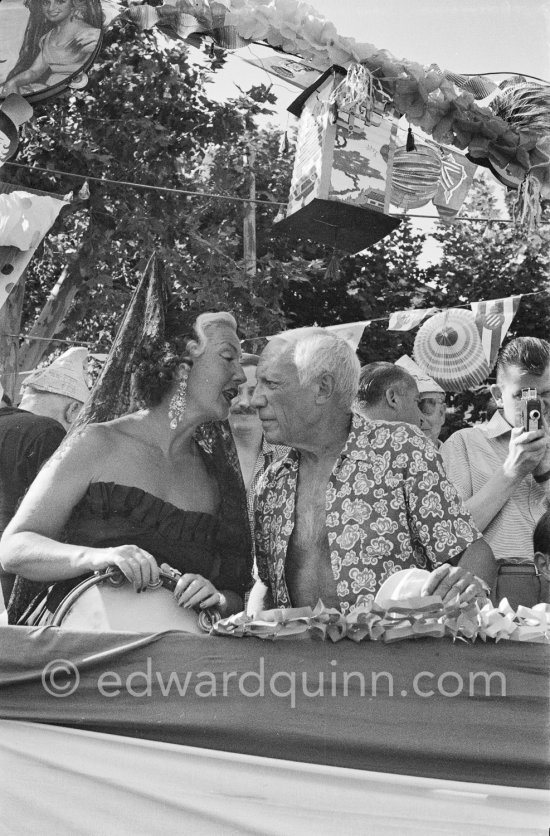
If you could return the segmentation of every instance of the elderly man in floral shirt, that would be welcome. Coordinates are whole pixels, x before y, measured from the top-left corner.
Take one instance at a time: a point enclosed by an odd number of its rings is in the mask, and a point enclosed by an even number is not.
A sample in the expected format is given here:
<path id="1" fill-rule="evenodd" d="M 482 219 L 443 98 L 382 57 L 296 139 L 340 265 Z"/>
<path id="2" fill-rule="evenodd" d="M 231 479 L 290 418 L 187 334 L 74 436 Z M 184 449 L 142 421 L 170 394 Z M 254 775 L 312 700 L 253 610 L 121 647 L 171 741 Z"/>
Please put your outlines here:
<path id="1" fill-rule="evenodd" d="M 369 420 L 351 411 L 359 380 L 359 364 L 350 343 L 322 329 L 299 329 L 273 338 L 262 354 L 257 369 L 257 385 L 252 403 L 257 407 L 267 441 L 293 448 L 285 458 L 271 465 L 257 485 L 255 535 L 259 578 L 251 593 L 248 610 L 251 614 L 267 607 L 314 606 L 318 600 L 345 613 L 374 597 L 381 583 L 397 570 L 415 566 L 432 571 L 423 594 L 439 594 L 445 599 L 457 593 L 466 602 L 487 592 L 495 577 L 495 560 L 451 483 L 447 480 L 438 452 L 419 429 L 410 424 Z"/>

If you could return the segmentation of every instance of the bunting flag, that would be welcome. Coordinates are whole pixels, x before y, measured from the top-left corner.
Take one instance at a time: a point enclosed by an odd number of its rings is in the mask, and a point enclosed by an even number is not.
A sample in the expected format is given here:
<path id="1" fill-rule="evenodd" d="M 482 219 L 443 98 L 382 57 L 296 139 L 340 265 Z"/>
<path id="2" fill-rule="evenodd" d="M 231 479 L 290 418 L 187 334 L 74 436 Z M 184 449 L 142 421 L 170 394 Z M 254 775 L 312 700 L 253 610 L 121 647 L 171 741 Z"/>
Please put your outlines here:
<path id="1" fill-rule="evenodd" d="M 0 181 L 0 308 L 4 305 L 5 301 L 20 279 L 29 263 L 36 249 L 56 219 L 61 209 L 68 202 L 63 196 L 26 188 L 22 193 L 17 185 Z M 39 220 L 31 216 L 33 202 L 41 207 Z M 12 195 L 20 196 L 13 199 Z M 15 213 L 14 208 L 19 207 Z"/>
<path id="2" fill-rule="evenodd" d="M 304 330 L 304 328 L 319 328 L 332 333 L 343 339 L 347 340 L 353 347 L 356 352 L 357 350 L 365 327 L 371 324 L 371 320 L 354 322 L 330 326 L 318 325 L 310 326 L 301 326 L 300 328 L 284 330 L 281 334 L 289 334 L 298 331 Z M 268 341 L 279 335 L 269 335 L 264 338 Z"/>
<path id="3" fill-rule="evenodd" d="M 482 343 L 484 353 L 491 369 L 495 364 L 498 352 L 504 338 L 517 312 L 522 296 L 518 295 L 505 298 L 471 303 L 471 309 L 475 317 L 475 321 Z"/>
<path id="4" fill-rule="evenodd" d="M 442 218 L 446 220 L 452 220 L 459 212 L 471 186 L 477 166 L 460 153 L 446 148 L 441 152 L 441 170 L 438 188 L 433 198 L 433 202 Z"/>
<path id="5" fill-rule="evenodd" d="M 326 326 L 324 329 L 346 340 L 352 344 L 356 352 L 359 346 L 365 328 L 370 324 L 370 320 L 335 325 L 333 326 Z"/>
<path id="6" fill-rule="evenodd" d="M 408 331 L 413 329 L 419 325 L 426 317 L 435 313 L 438 309 L 433 307 L 426 309 L 414 309 L 396 312 L 390 315 L 389 322 L 387 330 L 402 331 Z"/>

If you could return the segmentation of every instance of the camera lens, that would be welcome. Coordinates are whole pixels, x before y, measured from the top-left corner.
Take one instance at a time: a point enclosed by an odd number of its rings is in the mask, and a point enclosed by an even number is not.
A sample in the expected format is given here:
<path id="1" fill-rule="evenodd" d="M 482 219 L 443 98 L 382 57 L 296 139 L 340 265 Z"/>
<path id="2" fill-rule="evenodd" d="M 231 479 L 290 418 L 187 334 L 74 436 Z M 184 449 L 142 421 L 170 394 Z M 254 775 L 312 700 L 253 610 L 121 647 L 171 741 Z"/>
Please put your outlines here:
<path id="1" fill-rule="evenodd" d="M 529 418 L 532 420 L 536 420 L 540 419 L 540 411 L 536 409 L 532 410 L 531 410 L 529 414 Z"/>

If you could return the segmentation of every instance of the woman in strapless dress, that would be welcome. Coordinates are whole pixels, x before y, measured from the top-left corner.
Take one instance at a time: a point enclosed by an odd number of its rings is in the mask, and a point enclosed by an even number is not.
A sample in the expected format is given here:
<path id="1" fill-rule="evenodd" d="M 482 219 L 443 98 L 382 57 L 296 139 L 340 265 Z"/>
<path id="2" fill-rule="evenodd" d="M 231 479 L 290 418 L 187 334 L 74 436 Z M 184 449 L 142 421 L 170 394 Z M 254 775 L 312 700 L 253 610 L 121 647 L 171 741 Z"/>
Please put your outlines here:
<path id="1" fill-rule="evenodd" d="M 225 423 L 231 401 L 245 377 L 240 362 L 241 351 L 234 318 L 229 313 L 201 313 L 191 327 L 178 318 L 161 345 L 151 345 L 135 360 L 134 393 L 141 409 L 106 423 L 90 424 L 68 439 L 37 476 L 0 542 L 0 561 L 6 570 L 19 575 L 8 609 L 10 622 L 14 624 L 37 591 L 34 581 L 52 587 L 48 606 L 51 611 L 72 586 L 91 573 L 114 566 L 141 592 L 159 581 L 159 565 L 164 562 L 183 573 L 173 593 L 179 605 L 189 608 L 217 607 L 223 617 L 240 610 L 251 578 L 250 539 L 246 519 L 244 493 L 236 452 L 231 460 L 231 437 Z M 219 444 L 225 432 L 228 444 Z"/>

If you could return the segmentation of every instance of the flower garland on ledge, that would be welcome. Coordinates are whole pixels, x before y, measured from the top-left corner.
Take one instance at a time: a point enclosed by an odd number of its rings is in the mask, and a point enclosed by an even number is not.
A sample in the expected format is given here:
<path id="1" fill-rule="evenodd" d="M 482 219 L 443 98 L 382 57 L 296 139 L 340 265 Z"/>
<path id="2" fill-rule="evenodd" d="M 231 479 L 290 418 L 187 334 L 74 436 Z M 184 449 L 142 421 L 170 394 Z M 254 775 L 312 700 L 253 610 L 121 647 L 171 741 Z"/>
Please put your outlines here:
<path id="1" fill-rule="evenodd" d="M 385 643 L 425 637 L 440 638 L 450 636 L 453 640 L 474 641 L 478 638 L 484 641 L 488 639 L 543 643 L 550 643 L 550 605 L 538 604 L 532 608 L 520 606 L 515 613 L 505 597 L 497 608 L 490 602 L 461 605 L 457 597 L 444 604 L 440 596 L 435 595 L 363 604 L 348 615 L 344 615 L 337 610 L 325 608 L 321 601 L 314 607 L 279 609 L 263 611 L 252 617 L 242 612 L 217 622 L 210 633 L 218 636 L 245 637 L 250 636 L 272 640 L 293 637 L 311 638 L 336 642 L 346 638 L 356 642 L 381 640 Z"/>
<path id="2" fill-rule="evenodd" d="M 440 143 L 467 150 L 474 161 L 488 161 L 495 173 L 502 172 L 519 182 L 529 179 L 524 201 L 532 202 L 550 198 L 550 133 L 536 121 L 527 125 L 512 118 L 500 118 L 491 107 L 480 107 L 475 101 L 496 89 L 496 85 L 486 77 L 465 77 L 440 69 L 435 63 L 426 68 L 417 62 L 397 58 L 388 51 L 338 35 L 335 26 L 306 3 L 296 0 L 174 0 L 175 5 L 155 2 L 148 6 L 131 3 L 127 12 L 141 28 L 151 28 L 156 24 L 183 38 L 195 32 L 207 33 L 223 46 L 235 48 L 251 41 L 264 41 L 271 46 L 304 58 L 322 72 L 334 64 L 346 67 L 354 63 L 363 64 L 391 98 L 397 111 Z M 541 104 L 550 102 L 550 86 L 540 85 Z"/>

